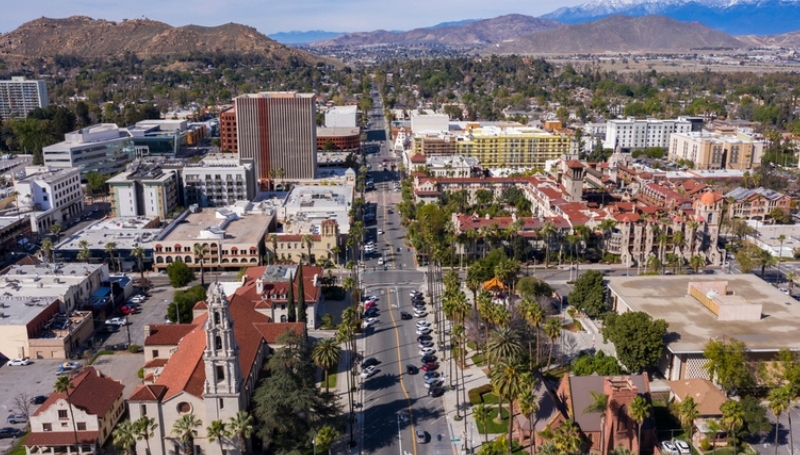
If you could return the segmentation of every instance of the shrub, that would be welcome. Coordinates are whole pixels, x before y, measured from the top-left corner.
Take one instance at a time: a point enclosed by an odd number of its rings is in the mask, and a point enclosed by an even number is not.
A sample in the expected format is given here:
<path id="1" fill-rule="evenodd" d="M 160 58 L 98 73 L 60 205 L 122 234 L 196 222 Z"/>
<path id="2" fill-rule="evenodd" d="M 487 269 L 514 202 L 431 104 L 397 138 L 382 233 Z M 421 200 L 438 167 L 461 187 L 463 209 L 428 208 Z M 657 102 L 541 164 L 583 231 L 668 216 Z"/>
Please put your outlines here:
<path id="1" fill-rule="evenodd" d="M 701 449 L 705 452 L 706 451 L 708 451 L 712 449 L 712 445 L 706 436 L 701 440 L 700 445 Z"/>
<path id="2" fill-rule="evenodd" d="M 137 353 L 141 351 L 141 347 L 140 346 L 135 344 L 132 344 L 128 346 L 128 351 L 131 353 Z"/>
<path id="3" fill-rule="evenodd" d="M 137 377 L 141 379 L 145 378 L 144 377 L 144 372 L 143 368 L 140 368 L 137 372 Z"/>
<path id="4" fill-rule="evenodd" d="M 484 385 L 474 388 L 468 391 L 468 398 L 471 404 L 477 405 L 482 403 L 482 395 L 489 393 L 493 391 L 491 384 L 484 384 Z"/>

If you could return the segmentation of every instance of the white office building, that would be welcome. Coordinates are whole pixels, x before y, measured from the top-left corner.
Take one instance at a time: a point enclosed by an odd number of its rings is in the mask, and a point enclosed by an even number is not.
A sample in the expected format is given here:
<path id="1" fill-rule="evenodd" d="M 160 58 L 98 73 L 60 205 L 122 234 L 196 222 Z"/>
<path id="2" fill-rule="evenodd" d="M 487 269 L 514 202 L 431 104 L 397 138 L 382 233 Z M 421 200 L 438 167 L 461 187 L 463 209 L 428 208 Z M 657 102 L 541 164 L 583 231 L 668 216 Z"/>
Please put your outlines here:
<path id="1" fill-rule="evenodd" d="M 354 128 L 358 127 L 357 116 L 357 106 L 352 105 L 350 106 L 335 106 L 330 108 L 325 114 L 325 126 L 328 128 L 333 128 L 337 127 L 344 128 Z"/>
<path id="2" fill-rule="evenodd" d="M 46 85 L 44 81 L 38 80 L 28 80 L 24 77 L 14 77 L 10 80 L 0 81 L 0 120 L 5 120 L 13 118 L 25 118 L 29 112 L 36 108 L 45 108 L 49 103 Z"/>
<path id="3" fill-rule="evenodd" d="M 430 110 L 424 110 L 422 111 L 413 111 L 410 113 L 411 121 L 411 127 L 412 133 L 416 134 L 426 132 L 449 132 L 449 116 L 445 114 L 438 114 Z"/>
<path id="4" fill-rule="evenodd" d="M 183 190 L 185 205 L 197 204 L 203 207 L 223 207 L 239 201 L 248 201 L 254 199 L 256 188 L 252 162 L 239 164 L 238 154 L 209 154 L 197 164 L 187 164 L 183 169 Z"/>
<path id="5" fill-rule="evenodd" d="M 97 124 L 64 135 L 66 140 L 43 148 L 44 163 L 48 166 L 62 168 L 70 168 L 75 167 L 80 169 L 82 179 L 85 179 L 87 173 L 95 171 L 105 175 L 112 175 L 124 170 L 127 164 L 134 159 L 135 152 L 133 140 L 127 133 L 114 124 Z"/>
<path id="6" fill-rule="evenodd" d="M 15 182 L 15 190 L 18 194 L 17 199 L 20 208 L 30 215 L 32 220 L 32 231 L 42 233 L 49 232 L 50 227 L 56 223 L 63 223 L 82 213 L 84 208 L 84 202 L 80 179 L 79 169 L 61 169 L 44 166 L 33 166 L 25 168 L 25 175 L 18 178 Z"/>
<path id="7" fill-rule="evenodd" d="M 694 123 L 689 119 L 685 117 L 664 120 L 656 119 L 637 119 L 630 117 L 626 119 L 608 120 L 606 127 L 606 137 L 602 147 L 609 149 L 619 149 L 626 151 L 656 147 L 668 148 L 670 133 L 687 133 L 691 131 Z"/>

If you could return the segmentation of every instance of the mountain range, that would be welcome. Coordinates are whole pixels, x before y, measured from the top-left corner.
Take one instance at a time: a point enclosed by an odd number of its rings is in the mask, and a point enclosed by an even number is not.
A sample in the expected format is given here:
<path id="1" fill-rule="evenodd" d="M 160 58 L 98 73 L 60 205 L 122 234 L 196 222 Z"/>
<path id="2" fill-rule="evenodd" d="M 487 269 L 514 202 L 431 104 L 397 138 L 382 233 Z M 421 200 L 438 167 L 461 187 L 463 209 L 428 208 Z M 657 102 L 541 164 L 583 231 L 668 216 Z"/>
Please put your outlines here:
<path id="1" fill-rule="evenodd" d="M 780 34 L 800 29 L 800 1 L 796 0 L 591 0 L 578 6 L 560 8 L 541 17 L 568 24 L 588 22 L 614 15 L 622 14 L 636 17 L 651 14 L 663 15 L 677 20 L 699 22 L 709 27 L 734 35 L 761 35 Z"/>
<path id="2" fill-rule="evenodd" d="M 311 47 L 346 46 L 403 45 L 425 45 L 436 44 L 450 46 L 464 46 L 485 45 L 498 42 L 541 31 L 555 28 L 562 25 L 554 21 L 515 14 L 488 19 L 463 22 L 457 25 L 441 24 L 437 26 L 426 28 L 420 28 L 405 32 L 399 33 L 382 30 L 370 32 L 349 33 L 335 38 L 313 42 Z"/>
<path id="3" fill-rule="evenodd" d="M 282 44 L 290 45 L 307 44 L 316 41 L 331 39 L 346 34 L 343 32 L 332 32 L 320 30 L 313 30 L 311 31 L 302 31 L 280 32 L 267 35 L 270 38 Z"/>
<path id="4" fill-rule="evenodd" d="M 277 61 L 284 61 L 292 57 L 311 64 L 323 59 L 303 51 L 287 47 L 267 37 L 251 27 L 233 23 L 212 27 L 205 27 L 193 25 L 174 27 L 158 21 L 139 19 L 116 22 L 80 16 L 73 16 L 65 19 L 41 18 L 25 23 L 13 31 L 0 36 L 0 59 L 9 60 L 32 58 L 51 58 L 57 55 L 70 55 L 86 58 L 103 58 L 122 55 L 129 52 L 141 57 L 164 55 L 182 55 L 198 52 L 250 52 L 265 53 Z"/>

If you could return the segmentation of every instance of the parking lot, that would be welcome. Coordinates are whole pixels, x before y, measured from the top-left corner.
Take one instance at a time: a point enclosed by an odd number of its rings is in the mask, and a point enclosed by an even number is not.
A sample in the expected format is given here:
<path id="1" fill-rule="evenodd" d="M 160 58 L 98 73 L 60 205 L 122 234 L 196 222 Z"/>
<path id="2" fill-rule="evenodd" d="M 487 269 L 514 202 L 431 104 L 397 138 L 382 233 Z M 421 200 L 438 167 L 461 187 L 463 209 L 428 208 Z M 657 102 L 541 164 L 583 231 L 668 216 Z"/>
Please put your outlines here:
<path id="1" fill-rule="evenodd" d="M 139 307 L 136 313 L 127 316 L 128 325 L 120 328 L 115 332 L 102 338 L 102 345 L 105 346 L 128 343 L 143 346 L 144 342 L 144 326 L 152 324 L 164 324 L 166 317 L 168 304 L 172 302 L 176 290 L 167 283 L 157 283 L 148 291 L 149 297 Z"/>

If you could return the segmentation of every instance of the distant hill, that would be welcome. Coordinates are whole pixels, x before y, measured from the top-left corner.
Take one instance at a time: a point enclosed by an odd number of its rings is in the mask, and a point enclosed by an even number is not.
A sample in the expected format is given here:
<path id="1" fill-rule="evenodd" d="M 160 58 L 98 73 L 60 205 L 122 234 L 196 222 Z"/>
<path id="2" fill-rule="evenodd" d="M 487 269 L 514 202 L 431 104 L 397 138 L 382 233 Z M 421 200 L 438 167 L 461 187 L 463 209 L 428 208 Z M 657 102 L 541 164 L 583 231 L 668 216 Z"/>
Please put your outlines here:
<path id="1" fill-rule="evenodd" d="M 333 39 L 314 42 L 311 46 L 321 47 L 334 46 L 351 46 L 402 45 L 437 44 L 448 46 L 481 45 L 505 40 L 544 30 L 552 29 L 560 25 L 556 22 L 517 14 L 512 14 L 491 19 L 479 20 L 464 23 L 460 25 L 444 25 L 427 28 L 421 28 L 399 33 L 395 33 L 381 30 L 371 32 L 349 33 Z"/>
<path id="2" fill-rule="evenodd" d="M 313 30 L 311 31 L 302 31 L 280 32 L 267 35 L 270 38 L 280 43 L 288 45 L 297 44 L 307 44 L 316 41 L 331 39 L 346 34 L 343 32 L 334 32 L 318 30 Z"/>
<path id="3" fill-rule="evenodd" d="M 470 23 L 475 22 L 481 20 L 479 19 L 465 19 L 467 20 L 453 21 L 443 22 L 427 28 L 436 28 L 456 26 L 464 25 Z"/>
<path id="4" fill-rule="evenodd" d="M 774 35 L 762 36 L 748 35 L 750 36 L 737 36 L 738 39 L 751 47 L 778 47 L 794 49 L 800 49 L 800 31 Z"/>
<path id="5" fill-rule="evenodd" d="M 587 23 L 567 25 L 552 30 L 548 30 L 489 46 L 483 51 L 487 53 L 506 54 L 514 53 L 521 54 L 599 52 L 679 51 L 701 48 L 739 48 L 746 45 L 732 36 L 697 23 L 680 22 L 663 16 L 651 15 L 642 17 L 614 16 Z"/>
<path id="6" fill-rule="evenodd" d="M 313 63 L 322 59 L 311 54 L 287 47 L 267 37 L 251 27 L 233 23 L 212 27 L 191 25 L 176 27 L 157 21 L 138 19 L 119 22 L 93 19 L 81 16 L 74 16 L 64 19 L 41 18 L 26 23 L 15 30 L 0 36 L 0 58 L 6 59 L 23 58 L 47 58 L 59 55 L 72 55 L 85 58 L 100 58 L 123 55 L 128 52 L 144 57 L 160 55 L 181 55 L 198 52 L 252 52 L 265 53 L 279 61 L 295 57 L 307 63 Z"/>
<path id="7" fill-rule="evenodd" d="M 618 14 L 633 16 L 641 16 L 653 14 L 663 15 L 681 21 L 696 21 L 715 29 L 734 35 L 767 35 L 784 33 L 800 29 L 800 1 L 796 0 L 591 0 L 577 6 L 560 8 L 541 17 L 569 24 L 583 23 Z"/>

